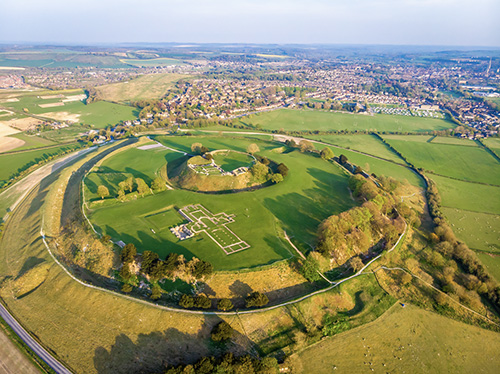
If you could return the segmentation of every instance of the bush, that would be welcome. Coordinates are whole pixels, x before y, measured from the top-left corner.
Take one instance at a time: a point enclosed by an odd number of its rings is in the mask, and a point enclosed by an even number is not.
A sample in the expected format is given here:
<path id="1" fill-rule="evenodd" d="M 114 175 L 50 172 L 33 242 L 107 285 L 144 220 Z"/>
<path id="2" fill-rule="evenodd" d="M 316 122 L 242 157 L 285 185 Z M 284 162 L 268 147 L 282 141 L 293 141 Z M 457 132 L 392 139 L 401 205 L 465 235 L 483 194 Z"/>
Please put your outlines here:
<path id="1" fill-rule="evenodd" d="M 200 279 L 213 273 L 213 266 L 211 263 L 201 260 L 194 265 L 193 274 L 194 278 Z"/>
<path id="2" fill-rule="evenodd" d="M 133 286 L 129 284 L 124 284 L 121 289 L 121 291 L 125 293 L 129 293 L 133 290 Z"/>
<path id="3" fill-rule="evenodd" d="M 214 326 L 214 327 L 211 332 L 211 339 L 214 341 L 221 342 L 227 340 L 231 338 L 234 330 L 233 329 L 227 322 L 223 321 Z"/>
<path id="4" fill-rule="evenodd" d="M 225 311 L 233 309 L 234 307 L 233 303 L 230 300 L 226 298 L 222 299 L 220 299 L 217 303 L 217 308 L 220 310 Z"/>
<path id="5" fill-rule="evenodd" d="M 269 300 L 267 296 L 259 292 L 253 292 L 245 300 L 247 309 L 248 308 L 253 307 L 260 307 L 265 305 L 269 303 Z"/>
<path id="6" fill-rule="evenodd" d="M 316 281 L 320 279 L 320 276 L 318 272 L 319 270 L 319 263 L 313 256 L 310 252 L 306 259 L 303 263 L 300 269 L 300 273 L 310 282 L 312 282 Z"/>
<path id="7" fill-rule="evenodd" d="M 190 308 L 194 307 L 194 298 L 191 296 L 184 294 L 183 294 L 180 299 L 179 301 L 179 305 L 184 308 Z"/>
<path id="8" fill-rule="evenodd" d="M 194 298 L 194 306 L 198 308 L 207 309 L 209 309 L 211 306 L 211 300 L 207 297 L 203 295 L 199 295 L 195 297 Z"/>

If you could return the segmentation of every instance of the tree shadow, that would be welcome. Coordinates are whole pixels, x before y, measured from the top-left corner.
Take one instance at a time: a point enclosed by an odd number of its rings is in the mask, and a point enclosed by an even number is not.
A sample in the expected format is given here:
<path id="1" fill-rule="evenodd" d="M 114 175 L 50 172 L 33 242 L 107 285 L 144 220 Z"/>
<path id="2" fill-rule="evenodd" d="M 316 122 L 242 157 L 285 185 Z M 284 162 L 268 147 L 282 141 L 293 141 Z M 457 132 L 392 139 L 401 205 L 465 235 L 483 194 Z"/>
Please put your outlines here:
<path id="1" fill-rule="evenodd" d="M 220 356 L 226 352 L 231 352 L 236 355 L 241 355 L 251 349 L 253 344 L 247 337 L 235 331 L 230 342 L 225 345 L 210 343 L 210 333 L 213 327 L 222 320 L 218 316 L 205 316 L 201 328 L 193 334 L 182 332 L 175 328 L 169 328 L 164 331 L 157 331 L 147 334 L 139 334 L 135 341 L 123 333 L 117 336 L 114 343 L 109 350 L 103 347 L 96 348 L 94 356 L 94 366 L 98 374 L 160 373 L 165 371 L 166 367 L 170 365 L 191 364 L 206 356 Z"/>
<path id="2" fill-rule="evenodd" d="M 253 291 L 251 287 L 247 284 L 238 280 L 236 280 L 233 284 L 229 286 L 229 290 L 234 294 L 239 297 L 245 298 L 246 297 Z"/>
<path id="3" fill-rule="evenodd" d="M 44 259 L 32 256 L 30 256 L 24 263 L 20 270 L 19 271 L 17 277 L 14 279 L 18 279 L 20 277 L 29 270 L 33 268 L 41 263 L 46 261 Z"/>

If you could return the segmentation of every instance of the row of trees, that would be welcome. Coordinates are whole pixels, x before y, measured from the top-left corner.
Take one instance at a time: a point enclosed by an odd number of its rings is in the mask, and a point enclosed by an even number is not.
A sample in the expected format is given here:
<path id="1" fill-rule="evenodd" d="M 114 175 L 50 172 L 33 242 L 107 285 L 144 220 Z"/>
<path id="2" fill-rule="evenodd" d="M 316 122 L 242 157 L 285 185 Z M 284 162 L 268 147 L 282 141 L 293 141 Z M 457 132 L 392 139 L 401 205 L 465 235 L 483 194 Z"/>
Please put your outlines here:
<path id="1" fill-rule="evenodd" d="M 183 294 L 179 301 L 179 306 L 188 309 L 194 308 L 201 309 L 208 309 L 212 308 L 212 301 L 213 300 L 202 294 L 197 295 L 193 296 L 191 295 Z M 266 305 L 269 303 L 269 299 L 266 295 L 259 292 L 252 292 L 247 296 L 245 300 L 245 304 L 246 308 L 261 307 Z M 216 301 L 216 306 L 218 310 L 224 311 L 228 311 L 234 309 L 234 305 L 231 300 L 226 298 L 223 298 Z"/>
<path id="2" fill-rule="evenodd" d="M 218 374 L 222 373 L 233 374 L 275 374 L 279 373 L 279 367 L 276 359 L 272 357 L 256 358 L 249 355 L 238 357 L 234 357 L 233 353 L 226 353 L 222 358 L 208 357 L 204 357 L 192 365 L 180 365 L 176 367 L 169 367 L 164 374 Z"/>
<path id="3" fill-rule="evenodd" d="M 118 187 L 118 191 L 117 198 L 121 200 L 125 199 L 126 194 L 136 191 L 139 195 L 143 196 L 148 193 L 152 190 L 156 192 L 160 192 L 166 190 L 166 183 L 164 179 L 159 176 L 155 178 L 152 182 L 150 187 L 142 178 L 135 178 L 131 176 L 123 181 L 119 182 Z M 104 185 L 99 185 L 97 189 L 97 194 L 103 199 L 110 196 L 110 192 L 108 188 Z"/>

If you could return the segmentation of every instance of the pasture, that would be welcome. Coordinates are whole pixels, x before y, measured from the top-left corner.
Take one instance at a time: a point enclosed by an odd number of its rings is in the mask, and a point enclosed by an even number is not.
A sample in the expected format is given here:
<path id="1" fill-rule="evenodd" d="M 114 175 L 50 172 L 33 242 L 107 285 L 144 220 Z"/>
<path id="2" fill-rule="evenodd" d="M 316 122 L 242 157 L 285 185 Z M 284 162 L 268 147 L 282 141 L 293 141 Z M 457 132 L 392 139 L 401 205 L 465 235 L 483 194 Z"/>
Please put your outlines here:
<path id="1" fill-rule="evenodd" d="M 178 80 L 190 78 L 192 76 L 170 73 L 172 74 L 154 74 L 144 75 L 129 81 L 110 84 L 98 87 L 96 89 L 100 96 L 105 100 L 115 102 L 132 102 L 142 100 L 146 100 L 159 99 L 166 95 L 168 91 Z"/>
<path id="2" fill-rule="evenodd" d="M 438 130 L 444 130 L 456 126 L 448 120 L 427 118 L 399 116 L 380 114 L 372 115 L 306 110 L 280 109 L 241 118 L 239 123 L 252 127 L 259 125 L 262 129 L 294 131 L 314 130 L 327 131 L 334 130 L 363 131 L 367 130 L 386 131 L 403 131 L 418 132 Z"/>
<path id="3" fill-rule="evenodd" d="M 495 373 L 500 365 L 500 356 L 496 353 L 500 347 L 500 341 L 497 333 L 448 319 L 437 314 L 419 309 L 411 304 L 402 309 L 398 303 L 381 317 L 373 322 L 326 339 L 292 356 L 291 361 L 298 372 L 307 372 L 325 374 L 337 371 L 343 373 L 384 372 L 468 373 L 472 372 Z"/>
<path id="4" fill-rule="evenodd" d="M 120 60 L 122 63 L 136 67 L 148 67 L 162 66 L 181 65 L 185 64 L 180 60 L 169 58 L 154 58 L 152 59 L 122 59 Z"/>
<path id="5" fill-rule="evenodd" d="M 111 235 L 115 239 L 136 244 L 140 251 L 147 249 L 158 251 L 161 257 L 171 252 L 183 253 L 188 258 L 195 256 L 213 263 L 217 270 L 237 269 L 258 266 L 292 256 L 286 246 L 279 238 L 283 228 L 305 252 L 313 247 L 318 225 L 324 218 L 348 209 L 354 204 L 349 195 L 346 176 L 337 166 L 313 156 L 296 151 L 286 154 L 277 154 L 271 151 L 277 146 L 273 143 L 258 142 L 261 151 L 257 154 L 268 157 L 276 162 L 284 162 L 290 169 L 289 174 L 282 183 L 254 191 L 231 194 L 205 194 L 182 190 L 170 190 L 133 201 L 95 208 L 90 218 L 100 232 Z M 194 204 L 201 204 L 213 213 L 223 212 L 235 215 L 235 222 L 230 225 L 231 230 L 250 245 L 249 249 L 227 256 L 203 234 L 181 242 L 171 234 L 166 225 L 153 235 L 150 224 L 143 218 L 157 212 L 178 208 Z M 194 142 L 200 142 L 211 149 L 232 149 L 244 152 L 248 145 L 256 140 L 223 138 L 171 137 L 160 136 L 155 138 L 170 147 L 190 152 L 190 145 Z M 173 157 L 185 157 L 178 153 L 172 152 Z M 106 161 L 107 165 L 114 161 L 112 157 Z M 127 151 L 116 155 L 123 158 Z M 184 219 L 179 215 L 179 224 Z"/>
<path id="6" fill-rule="evenodd" d="M 457 237 L 467 243 L 471 249 L 500 253 L 500 215 L 467 211 L 454 208 L 442 208 L 443 212 L 450 222 L 451 226 Z"/>
<path id="7" fill-rule="evenodd" d="M 307 135 L 307 138 L 346 148 L 348 148 L 389 160 L 400 163 L 404 163 L 404 161 L 388 147 L 373 135 L 335 135 Z M 334 148 L 334 153 L 338 154 L 343 151 L 339 149 L 335 152 Z M 321 147 L 320 145 L 316 145 L 317 149 Z"/>
<path id="8" fill-rule="evenodd" d="M 490 253 L 478 251 L 477 250 L 476 254 L 480 260 L 484 265 L 490 274 L 498 281 L 500 281 L 500 255 L 496 253 Z"/>
<path id="9" fill-rule="evenodd" d="M 66 50 L 66 49 L 59 48 L 52 51 L 40 51 L 40 50 L 0 52 L 0 66 L 25 67 L 49 67 L 53 68 L 60 67 L 73 68 L 80 67 L 97 66 L 103 68 L 126 68 L 129 66 L 121 62 L 117 56 L 109 55 L 96 55 L 83 52 Z"/>
<path id="10" fill-rule="evenodd" d="M 498 161 L 493 156 L 483 149 L 478 147 L 462 146 L 451 144 L 439 144 L 415 141 L 413 136 L 391 136 L 386 138 L 388 143 L 405 156 L 411 162 L 417 167 L 420 167 L 432 173 L 467 181 L 483 183 L 495 185 L 500 185 L 500 170 Z"/>

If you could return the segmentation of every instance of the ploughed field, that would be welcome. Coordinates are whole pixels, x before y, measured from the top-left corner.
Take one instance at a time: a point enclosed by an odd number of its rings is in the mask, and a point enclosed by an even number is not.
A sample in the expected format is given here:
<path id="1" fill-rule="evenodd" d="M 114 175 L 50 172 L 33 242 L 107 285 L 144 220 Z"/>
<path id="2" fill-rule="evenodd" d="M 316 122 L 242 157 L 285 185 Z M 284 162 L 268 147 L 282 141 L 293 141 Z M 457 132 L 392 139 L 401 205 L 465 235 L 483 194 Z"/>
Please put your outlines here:
<path id="1" fill-rule="evenodd" d="M 217 270 L 228 270 L 255 267 L 291 257 L 290 247 L 282 238 L 284 228 L 302 250 L 310 249 L 314 244 L 317 227 L 323 219 L 346 210 L 354 205 L 347 187 L 348 178 L 339 167 L 312 155 L 301 153 L 297 150 L 287 153 L 277 153 L 282 149 L 280 144 L 253 139 L 218 137 L 160 137 L 155 138 L 169 148 L 159 147 L 144 150 L 133 148 L 120 152 L 106 160 L 86 178 L 86 200 L 94 201 L 89 217 L 98 232 L 110 235 L 114 241 L 133 242 L 140 251 L 151 250 L 159 253 L 163 259 L 170 252 L 182 253 L 188 258 L 194 256 L 211 262 Z M 170 148 L 191 153 L 190 145 L 198 141 L 211 150 L 230 149 L 244 153 L 249 144 L 256 143 L 260 149 L 258 155 L 267 157 L 277 163 L 285 162 L 290 172 L 283 182 L 256 190 L 236 193 L 211 194 L 175 189 L 149 195 L 122 203 L 111 197 L 104 200 L 102 204 L 98 204 L 97 187 L 101 184 L 107 185 L 111 195 L 118 189 L 117 184 L 128 176 L 142 177 L 148 184 L 157 174 L 164 163 L 168 168 L 177 166 L 188 157 Z M 170 228 L 187 222 L 176 210 L 194 204 L 200 204 L 214 215 L 221 213 L 234 216 L 234 221 L 226 225 L 235 235 L 248 244 L 249 248 L 227 255 L 205 232 L 181 241 L 171 233 Z"/>

